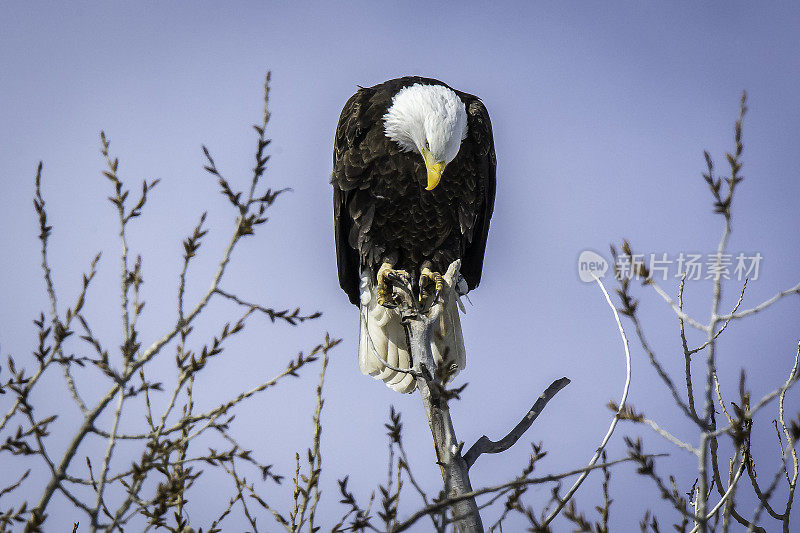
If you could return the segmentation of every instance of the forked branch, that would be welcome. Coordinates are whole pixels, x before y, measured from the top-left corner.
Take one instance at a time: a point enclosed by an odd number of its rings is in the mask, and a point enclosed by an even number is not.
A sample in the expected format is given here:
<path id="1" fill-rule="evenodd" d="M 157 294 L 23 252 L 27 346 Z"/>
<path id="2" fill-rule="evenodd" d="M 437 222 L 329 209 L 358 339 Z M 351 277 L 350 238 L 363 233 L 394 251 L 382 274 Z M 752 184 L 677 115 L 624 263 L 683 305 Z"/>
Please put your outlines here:
<path id="1" fill-rule="evenodd" d="M 400 295 L 398 308 L 406 331 L 412 360 L 411 373 L 415 376 L 433 437 L 437 460 L 441 470 L 445 487 L 444 493 L 452 503 L 448 506 L 459 531 L 466 532 L 483 532 L 483 527 L 478 506 L 473 496 L 464 496 L 472 492 L 468 469 L 482 453 L 498 453 L 511 447 L 528 429 L 554 395 L 569 383 L 569 379 L 561 378 L 552 383 L 519 423 L 506 437 L 495 443 L 483 435 L 464 457 L 461 453 L 463 442 L 458 442 L 449 411 L 448 400 L 452 395 L 445 390 L 447 377 L 438 372 L 432 351 L 432 343 L 445 301 L 424 302 L 422 298 L 410 287 L 391 280 L 393 287 Z M 456 297 L 452 288 L 459 273 L 460 264 L 456 262 L 449 267 L 445 276 L 446 288 L 443 295 L 444 299 Z"/>

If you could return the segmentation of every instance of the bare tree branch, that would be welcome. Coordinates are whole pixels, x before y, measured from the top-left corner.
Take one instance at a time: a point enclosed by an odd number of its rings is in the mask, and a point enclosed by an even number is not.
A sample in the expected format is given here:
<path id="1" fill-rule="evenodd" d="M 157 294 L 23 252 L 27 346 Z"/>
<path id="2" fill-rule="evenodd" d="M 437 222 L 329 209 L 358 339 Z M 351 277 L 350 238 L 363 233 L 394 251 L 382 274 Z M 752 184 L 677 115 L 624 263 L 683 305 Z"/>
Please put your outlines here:
<path id="1" fill-rule="evenodd" d="M 491 441 L 485 434 L 472 446 L 464 456 L 465 461 L 468 469 L 472 466 L 480 455 L 484 453 L 489 453 L 493 454 L 502 452 L 513 446 L 532 424 L 548 403 L 556 394 L 570 383 L 569 378 L 563 377 L 552 383 L 542 394 L 523 418 L 507 435 L 497 442 Z"/>

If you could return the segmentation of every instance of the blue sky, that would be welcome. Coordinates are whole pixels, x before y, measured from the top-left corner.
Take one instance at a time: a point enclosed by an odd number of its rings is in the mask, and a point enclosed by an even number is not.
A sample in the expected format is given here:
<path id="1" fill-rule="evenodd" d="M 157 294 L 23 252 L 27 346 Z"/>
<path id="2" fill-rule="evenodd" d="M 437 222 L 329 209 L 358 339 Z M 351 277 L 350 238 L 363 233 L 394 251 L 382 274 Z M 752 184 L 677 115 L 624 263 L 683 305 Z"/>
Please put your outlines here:
<path id="1" fill-rule="evenodd" d="M 51 255 L 63 303 L 76 293 L 81 273 L 98 250 L 105 252 L 87 313 L 111 346 L 120 329 L 117 313 L 118 241 L 97 135 L 104 128 L 131 189 L 142 179 L 162 178 L 129 241 L 143 259 L 148 316 L 141 323 L 144 342 L 157 337 L 173 317 L 183 240 L 206 209 L 212 230 L 198 263 L 189 297 L 201 295 L 230 227 L 232 214 L 202 167 L 201 143 L 207 145 L 230 181 L 246 186 L 255 141 L 249 125 L 259 120 L 263 74 L 272 70 L 269 185 L 294 189 L 277 203 L 260 235 L 237 250 L 226 287 L 276 307 L 296 306 L 325 312 L 321 320 L 292 330 L 253 318 L 247 341 L 235 342 L 214 369 L 214 381 L 198 384 L 208 405 L 277 372 L 298 349 L 314 346 L 326 331 L 345 340 L 332 356 L 324 415 L 325 500 L 319 514 L 332 525 L 341 510 L 335 499 L 335 479 L 348 474 L 362 499 L 384 478 L 386 455 L 383 425 L 391 403 L 404 413 L 407 444 L 423 483 L 435 492 L 439 476 L 418 398 L 398 395 L 357 371 L 357 314 L 337 285 L 329 178 L 333 134 L 342 105 L 355 89 L 407 74 L 429 75 L 482 98 L 492 116 L 498 165 L 498 190 L 482 281 L 463 320 L 469 365 L 459 380 L 471 384 L 452 412 L 460 438 L 470 444 L 484 433 L 495 438 L 511 427 L 552 379 L 568 375 L 573 383 L 555 399 L 525 439 L 544 442 L 550 454 L 538 472 L 555 472 L 586 463 L 612 418 L 604 404 L 619 397 L 624 379 L 624 359 L 615 323 L 600 290 L 579 280 L 575 266 L 581 250 L 592 249 L 609 259 L 608 245 L 628 237 L 637 251 L 669 254 L 714 252 L 723 226 L 701 177 L 707 148 L 723 173 L 742 90 L 748 90 L 750 111 L 744 123 L 744 181 L 736 194 L 730 251 L 762 254 L 760 277 L 751 282 L 743 305 L 750 306 L 800 281 L 797 207 L 800 185 L 797 156 L 800 139 L 800 9 L 787 3 L 765 6 L 742 2 L 672 3 L 498 2 L 494 3 L 278 2 L 73 3 L 68 5 L 13 2 L 0 6 L 0 181 L 0 354 L 25 358 L 36 340 L 32 318 L 48 307 L 40 276 L 36 222 L 31 203 L 36 163 L 44 160 L 44 189 L 54 230 Z M 740 368 L 747 367 L 754 396 L 759 397 L 786 379 L 797 346 L 800 299 L 793 297 L 727 331 L 720 342 L 723 389 L 733 398 Z M 309 445 L 315 376 L 310 371 L 303 379 L 260 397 L 238 412 L 236 431 L 268 462 L 290 475 L 295 451 Z M 673 405 L 637 343 L 632 341 L 634 367 L 631 403 L 683 438 L 698 437 Z M 643 320 L 664 364 L 679 377 L 683 363 L 676 320 L 655 294 L 639 289 Z M 632 529 L 658 490 L 623 465 L 612 480 L 612 521 L 620 531 Z M 505 455 L 482 457 L 472 472 L 477 487 L 508 479 L 524 467 L 529 449 L 523 441 Z M 687 491 L 693 480 L 693 458 L 647 432 L 647 450 L 672 452 L 659 471 L 672 472 Z M 757 460 L 766 473 L 777 467 L 771 408 L 757 419 Z M 705 320 L 710 308 L 710 282 L 687 282 L 687 310 Z M 212 491 L 198 495 L 192 516 L 202 521 L 220 512 Z M 598 501 L 599 478 L 592 476 L 577 501 L 588 514 Z M 213 331 L 236 310 L 221 303 L 204 324 Z M 54 409 L 65 399 L 56 380 L 40 401 Z M 609 448 L 613 457 L 623 454 L 622 435 L 638 432 L 623 425 Z M 731 308 L 741 287 L 734 281 L 726 289 L 722 308 Z M 269 500 L 286 509 L 287 491 L 268 489 Z M 550 493 L 542 487 L 528 497 L 536 509 Z M 788 413 L 797 413 L 800 395 L 787 395 Z M 55 435 L 70 430 L 67 413 Z M 71 520 L 64 505 L 52 515 Z M 676 280 L 664 284 L 674 295 Z"/>

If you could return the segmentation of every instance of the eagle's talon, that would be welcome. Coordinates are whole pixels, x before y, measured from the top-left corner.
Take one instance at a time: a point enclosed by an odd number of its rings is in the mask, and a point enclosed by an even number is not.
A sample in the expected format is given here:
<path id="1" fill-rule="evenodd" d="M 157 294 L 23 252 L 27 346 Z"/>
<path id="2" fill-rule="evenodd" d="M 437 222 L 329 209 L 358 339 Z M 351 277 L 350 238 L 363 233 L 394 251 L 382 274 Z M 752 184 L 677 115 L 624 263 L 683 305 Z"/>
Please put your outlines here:
<path id="1" fill-rule="evenodd" d="M 386 298 L 379 295 L 377 299 L 378 304 L 386 308 L 391 310 L 397 308 L 397 305 L 391 297 L 390 298 Z"/>
<path id="2" fill-rule="evenodd" d="M 395 285 L 401 285 L 411 290 L 411 283 L 409 274 L 403 270 L 388 270 L 384 276 Z"/>
<path id="3" fill-rule="evenodd" d="M 391 309 L 397 308 L 397 305 L 394 301 L 392 285 L 387 282 L 385 275 L 378 277 L 378 282 L 376 292 L 377 303 L 382 306 Z"/>
<path id="4" fill-rule="evenodd" d="M 444 287 L 444 281 L 440 272 L 433 272 L 427 268 L 423 268 L 420 278 L 421 300 L 425 300 L 431 295 L 428 289 L 429 284 L 433 284 L 434 289 L 431 302 L 431 306 L 440 301 L 440 297 Z"/>
<path id="5" fill-rule="evenodd" d="M 402 270 L 395 270 L 386 264 L 380 270 L 377 279 L 376 298 L 378 304 L 389 309 L 394 309 L 398 307 L 399 302 L 394 292 L 395 286 L 406 287 L 410 292 L 411 288 L 410 277 L 406 271 Z"/>

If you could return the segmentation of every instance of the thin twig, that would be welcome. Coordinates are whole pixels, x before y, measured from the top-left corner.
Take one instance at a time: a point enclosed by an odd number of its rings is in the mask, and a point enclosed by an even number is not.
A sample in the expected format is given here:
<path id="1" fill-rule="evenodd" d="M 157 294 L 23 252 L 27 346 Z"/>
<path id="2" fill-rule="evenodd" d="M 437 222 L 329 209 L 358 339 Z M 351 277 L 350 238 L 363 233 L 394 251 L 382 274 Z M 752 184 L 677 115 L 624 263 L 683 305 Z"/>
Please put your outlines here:
<path id="1" fill-rule="evenodd" d="M 629 391 L 631 380 L 631 359 L 628 339 L 622 326 L 619 315 L 616 308 L 613 304 L 607 291 L 601 280 L 597 276 L 593 276 L 601 289 L 609 306 L 612 310 L 615 318 L 623 345 L 626 361 L 626 377 L 622 395 L 617 412 L 612 420 L 607 432 L 588 464 L 588 467 L 593 467 L 601 455 L 605 447 L 612 435 L 620 418 L 620 415 L 625 407 Z M 586 469 L 575 482 L 564 497 L 558 503 L 554 509 L 541 524 L 543 528 L 547 527 L 560 512 L 571 498 L 589 474 L 590 469 Z"/>
<path id="2" fill-rule="evenodd" d="M 583 474 L 599 469 L 606 468 L 622 463 L 632 461 L 630 456 L 604 463 L 597 463 L 558 474 L 532 478 L 525 478 L 517 479 L 498 485 L 486 487 L 438 501 L 417 511 L 404 521 L 398 524 L 392 533 L 398 533 L 409 528 L 420 518 L 427 514 L 437 512 L 451 506 L 453 503 L 485 494 L 493 493 L 510 488 L 554 482 L 576 475 Z M 652 458 L 668 456 L 666 454 L 655 454 L 644 456 Z M 540 525 L 545 528 L 545 523 Z"/>
<path id="3" fill-rule="evenodd" d="M 654 421 L 645 417 L 642 422 L 648 425 L 657 433 L 676 446 L 685 450 L 695 455 L 699 455 L 699 450 L 689 444 L 682 441 L 667 431 L 662 428 Z"/>
<path id="4" fill-rule="evenodd" d="M 732 483 L 730 483 L 726 492 L 722 496 L 718 503 L 715 506 L 708 514 L 705 518 L 706 522 L 713 517 L 728 500 L 732 495 L 739 480 L 745 468 L 745 464 L 746 460 L 743 460 L 734 478 Z M 701 526 L 698 523 L 689 533 L 696 533 Z"/>
<path id="5" fill-rule="evenodd" d="M 748 309 L 728 315 L 721 315 L 719 318 L 723 320 L 728 320 L 732 319 L 737 320 L 762 311 L 769 307 L 784 297 L 793 294 L 800 294 L 800 283 L 791 288 L 778 293 L 776 295 L 753 308 Z"/>

